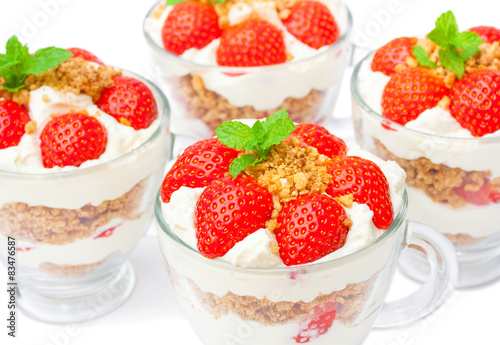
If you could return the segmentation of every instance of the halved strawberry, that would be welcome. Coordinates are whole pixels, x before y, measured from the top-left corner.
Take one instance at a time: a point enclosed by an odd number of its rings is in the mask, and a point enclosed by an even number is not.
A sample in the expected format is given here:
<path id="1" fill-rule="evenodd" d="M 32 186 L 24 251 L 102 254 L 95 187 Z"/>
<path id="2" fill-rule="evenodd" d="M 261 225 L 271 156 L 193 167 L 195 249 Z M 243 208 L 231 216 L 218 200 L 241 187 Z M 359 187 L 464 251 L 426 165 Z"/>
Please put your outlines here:
<path id="1" fill-rule="evenodd" d="M 177 3 L 169 14 L 162 28 L 162 40 L 166 50 L 180 56 L 187 50 L 191 48 L 201 49 L 217 38 L 221 37 L 221 31 L 218 24 L 218 17 L 213 7 L 206 3 L 199 1 L 188 1 Z"/>
<path id="2" fill-rule="evenodd" d="M 44 127 L 40 135 L 40 146 L 43 164 L 45 168 L 72 166 L 80 166 L 83 162 L 94 159 L 98 159 L 105 150 L 107 142 L 107 132 L 105 127 L 95 118 L 85 114 L 77 113 L 60 115 L 54 118 Z"/>
<path id="3" fill-rule="evenodd" d="M 470 191 L 466 190 L 465 185 L 459 187 L 454 189 L 455 193 L 460 196 L 467 202 L 477 205 L 487 205 L 491 203 L 500 203 L 500 191 L 497 186 L 497 188 L 493 188 L 485 178 L 483 186 L 479 190 L 475 191 Z"/>
<path id="4" fill-rule="evenodd" d="M 73 55 L 73 57 L 79 57 L 85 60 L 99 64 L 104 66 L 104 63 L 92 53 L 84 49 L 80 48 L 76 48 L 72 47 L 74 48 L 68 48 L 67 50 L 71 52 Z"/>
<path id="5" fill-rule="evenodd" d="M 25 133 L 25 124 L 30 121 L 28 111 L 24 107 L 13 101 L 9 100 L 0 100 L 0 149 L 18 145 L 22 137 Z"/>
<path id="6" fill-rule="evenodd" d="M 391 224 L 393 220 L 393 211 L 388 182 L 385 176 L 381 170 L 376 164 L 369 160 L 354 156 L 339 156 L 333 158 L 333 182 L 325 192 L 332 197 L 338 197 L 353 194 L 353 200 L 361 204 L 366 204 L 373 212 L 373 222 L 376 227 L 380 229 L 387 229 Z"/>
<path id="7" fill-rule="evenodd" d="M 295 136 L 300 138 L 302 142 L 309 146 L 315 147 L 319 153 L 323 154 L 331 158 L 340 155 L 345 155 L 347 152 L 347 147 L 344 141 L 330 133 L 328 130 L 321 126 L 313 124 L 299 124 L 294 132 L 291 133 L 291 136 Z"/>
<path id="8" fill-rule="evenodd" d="M 107 238 L 111 236 L 117 228 L 123 224 L 124 223 L 121 223 L 110 228 L 103 231 L 98 235 L 94 237 L 94 239 L 105 238 Z"/>
<path id="9" fill-rule="evenodd" d="M 255 179 L 247 175 L 240 175 L 235 179 L 229 176 L 215 180 L 203 191 L 196 205 L 195 213 L 196 233 L 199 251 L 208 258 L 214 258 L 225 255 L 235 244 L 259 229 L 265 227 L 266 221 L 270 219 L 273 206 L 272 194 L 257 183 Z"/>
<path id="10" fill-rule="evenodd" d="M 316 306 L 314 310 L 314 314 L 306 321 L 307 323 L 297 336 L 293 339 L 298 343 L 306 343 L 316 339 L 320 336 L 326 333 L 330 328 L 335 320 L 336 316 L 336 309 L 337 305 L 333 302 L 328 302 L 322 307 Z"/>
<path id="11" fill-rule="evenodd" d="M 460 124 L 464 128 L 468 129 L 474 137 L 481 137 L 487 134 L 495 132 L 500 129 L 500 73 L 496 71 L 488 69 L 484 69 L 465 75 L 462 79 L 455 82 L 450 91 L 450 113 Z"/>
<path id="12" fill-rule="evenodd" d="M 485 43 L 489 43 L 500 42 L 500 29 L 494 27 L 488 26 L 476 26 L 478 27 L 473 27 L 466 31 L 468 31 L 473 32 L 479 35 L 481 38 Z"/>
<path id="13" fill-rule="evenodd" d="M 428 109 L 435 107 L 443 97 L 449 95 L 449 89 L 445 86 L 444 82 L 441 78 L 435 77 L 423 69 L 417 68 L 408 68 L 393 74 L 384 89 L 382 97 L 382 115 L 387 118 L 402 125 L 417 118 L 423 112 Z"/>
<path id="14" fill-rule="evenodd" d="M 315 261 L 341 248 L 345 243 L 349 227 L 346 223 L 347 217 L 343 208 L 338 202 L 328 196 L 319 194 L 309 194 L 300 196 L 296 199 L 291 201 L 284 206 L 279 214 L 277 221 L 279 225 L 275 232 L 277 241 L 279 245 L 279 253 L 285 265 L 289 266 L 303 264 Z"/>
<path id="15" fill-rule="evenodd" d="M 291 12 L 288 18 L 283 21 L 283 23 L 289 33 L 290 33 L 302 42 L 315 49 L 332 44 L 340 38 L 340 30 L 331 12 L 326 5 L 318 1 L 299 1 L 290 8 Z"/>
<path id="16" fill-rule="evenodd" d="M 285 45 L 282 32 L 277 27 L 265 20 L 259 19 L 249 19 L 237 25 L 230 27 L 223 32 L 219 46 L 217 50 L 217 63 L 222 66 L 235 66 L 239 67 L 271 65 L 282 63 L 286 61 Z"/>
<path id="17" fill-rule="evenodd" d="M 96 104 L 102 111 L 112 116 L 120 123 L 131 126 L 136 130 L 147 128 L 158 116 L 157 103 L 151 90 L 142 82 L 134 78 L 123 76 L 118 76 L 114 78 L 114 86 L 108 89 L 104 89 L 99 99 Z"/>
<path id="18" fill-rule="evenodd" d="M 164 202 L 170 202 L 170 198 L 173 192 L 184 186 L 192 188 L 199 188 L 208 186 L 212 181 L 222 177 L 229 171 L 229 166 L 234 159 L 238 156 L 238 151 L 228 147 L 219 142 L 216 138 L 210 138 L 198 142 L 185 149 L 183 153 L 177 160 L 173 166 L 166 175 L 162 184 L 161 197 Z"/>
<path id="19" fill-rule="evenodd" d="M 406 64 L 406 58 L 413 55 L 412 54 L 413 47 L 417 44 L 418 40 L 416 37 L 401 37 L 392 40 L 385 45 L 381 47 L 375 52 L 371 65 L 372 72 L 379 71 L 388 76 L 390 76 L 396 72 L 395 67 L 399 64 Z"/>

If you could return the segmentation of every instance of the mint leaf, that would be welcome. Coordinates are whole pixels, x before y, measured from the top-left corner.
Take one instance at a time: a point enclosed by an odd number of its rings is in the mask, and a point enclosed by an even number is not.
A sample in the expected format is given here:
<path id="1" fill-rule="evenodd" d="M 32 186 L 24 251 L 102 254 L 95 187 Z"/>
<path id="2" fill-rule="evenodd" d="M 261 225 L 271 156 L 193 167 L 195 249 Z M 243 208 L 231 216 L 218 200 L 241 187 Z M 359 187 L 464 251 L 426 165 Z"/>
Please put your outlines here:
<path id="1" fill-rule="evenodd" d="M 437 66 L 434 62 L 430 60 L 429 55 L 421 46 L 417 45 L 413 47 L 413 49 L 412 54 L 420 65 L 432 68 L 436 68 Z"/>
<path id="2" fill-rule="evenodd" d="M 238 149 L 240 148 L 244 148 L 246 142 L 252 138 L 252 131 L 249 126 L 238 121 L 229 121 L 223 123 L 216 128 L 215 133 L 219 141 L 223 144 L 229 147 Z"/>
<path id="3" fill-rule="evenodd" d="M 274 113 L 265 120 L 263 125 L 266 130 L 270 128 L 274 123 L 280 119 L 287 118 L 288 118 L 288 116 L 287 109 L 281 109 Z"/>
<path id="4" fill-rule="evenodd" d="M 0 64 L 0 75 L 5 81 L 2 87 L 10 92 L 16 92 L 27 86 L 23 83 L 26 77 L 31 74 L 37 75 L 41 72 L 45 72 L 50 68 L 56 68 L 62 62 L 70 58 L 73 55 L 68 51 L 64 49 L 52 47 L 40 49 L 34 55 L 30 55 L 27 46 L 21 44 L 16 36 L 12 36 L 7 42 L 6 47 L 6 53 L 1 55 Z"/>
<path id="5" fill-rule="evenodd" d="M 274 122 L 269 128 L 263 141 L 261 145 L 266 152 L 274 145 L 278 144 L 285 139 L 289 137 L 289 136 L 296 128 L 295 124 L 293 123 L 291 119 L 287 118 L 281 118 Z"/>
<path id="6" fill-rule="evenodd" d="M 252 151 L 255 155 L 251 154 L 247 154 L 236 159 L 231 163 L 229 172 L 235 179 L 240 172 L 248 166 L 257 164 L 264 160 L 272 146 L 278 144 L 289 136 L 296 128 L 291 119 L 289 119 L 286 109 L 281 109 L 270 116 L 264 121 L 256 120 L 251 128 L 248 126 L 236 121 L 232 122 L 226 122 L 217 127 L 215 131 L 218 140 L 225 145 L 234 148 L 242 148 L 248 152 Z"/>
<path id="7" fill-rule="evenodd" d="M 229 174 L 234 178 L 235 178 L 240 174 L 242 170 L 249 166 L 253 165 L 258 159 L 258 158 L 253 155 L 249 154 L 247 154 L 233 160 L 230 165 L 229 170 Z"/>
<path id="8" fill-rule="evenodd" d="M 464 63 L 460 56 L 460 54 L 454 50 L 449 50 L 441 49 L 439 52 L 439 57 L 443 66 L 447 69 L 451 70 L 456 75 L 458 79 L 462 78 L 465 72 Z"/>
<path id="9" fill-rule="evenodd" d="M 459 34 L 455 48 L 462 49 L 461 58 L 464 62 L 465 61 L 480 51 L 479 46 L 484 43 L 484 42 L 478 34 L 471 32 L 467 31 Z"/>
<path id="10" fill-rule="evenodd" d="M 60 63 L 67 60 L 73 56 L 72 53 L 65 49 L 53 47 L 48 47 L 37 50 L 35 54 L 31 60 L 31 68 L 27 74 L 32 74 L 37 75 L 41 72 L 45 72 L 49 69 L 59 67 Z"/>

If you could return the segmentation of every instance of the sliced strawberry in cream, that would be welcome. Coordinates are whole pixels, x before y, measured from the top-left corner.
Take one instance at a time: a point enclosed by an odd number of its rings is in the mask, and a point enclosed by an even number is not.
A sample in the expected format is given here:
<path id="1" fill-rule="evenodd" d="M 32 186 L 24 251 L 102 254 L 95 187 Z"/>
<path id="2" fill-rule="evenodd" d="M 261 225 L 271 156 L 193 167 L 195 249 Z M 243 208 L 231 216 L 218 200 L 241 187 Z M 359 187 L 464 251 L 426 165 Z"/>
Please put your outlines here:
<path id="1" fill-rule="evenodd" d="M 124 223 L 121 223 L 117 225 L 112 227 L 105 230 L 95 237 L 93 238 L 96 239 L 101 238 L 105 238 L 109 237 L 114 233 L 115 229 L 122 225 Z"/>

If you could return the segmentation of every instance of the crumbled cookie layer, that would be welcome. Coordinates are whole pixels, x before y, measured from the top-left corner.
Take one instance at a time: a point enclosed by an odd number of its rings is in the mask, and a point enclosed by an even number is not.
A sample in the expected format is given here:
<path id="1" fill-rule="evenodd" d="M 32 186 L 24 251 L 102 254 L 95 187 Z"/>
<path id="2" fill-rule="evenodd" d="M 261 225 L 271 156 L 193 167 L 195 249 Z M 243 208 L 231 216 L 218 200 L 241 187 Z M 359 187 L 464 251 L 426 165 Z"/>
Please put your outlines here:
<path id="1" fill-rule="evenodd" d="M 465 171 L 459 168 L 452 168 L 442 164 L 434 164 L 429 159 L 422 157 L 412 160 L 403 159 L 390 152 L 380 141 L 376 140 L 375 142 L 377 154 L 383 159 L 396 161 L 406 172 L 406 183 L 410 186 L 424 191 L 433 201 L 449 205 L 455 208 L 465 206 L 466 203 L 463 198 L 455 193 L 454 189 L 464 185 L 466 190 L 471 191 L 477 191 L 486 183 L 492 185 L 496 185 L 497 181 L 490 179 L 491 173 L 488 171 Z M 500 184 L 498 184 L 499 189 L 500 191 Z"/>
<path id="2" fill-rule="evenodd" d="M 448 238 L 453 245 L 458 248 L 463 247 L 468 247 L 476 244 L 483 240 L 485 238 L 475 238 L 467 234 L 461 233 L 457 234 L 453 234 L 445 233 L 444 235 Z"/>
<path id="3" fill-rule="evenodd" d="M 30 75 L 26 78 L 24 82 L 28 87 L 15 93 L 11 93 L 2 89 L 0 92 L 0 98 L 10 99 L 22 105 L 28 105 L 29 101 L 29 92 L 37 89 L 43 86 L 49 86 L 64 93 L 69 92 L 76 94 L 76 95 L 85 94 L 91 97 L 95 103 L 99 98 L 104 88 L 108 88 L 114 86 L 113 77 L 122 74 L 111 66 L 91 65 L 89 62 L 78 57 L 79 58 L 71 58 L 63 62 L 55 69 L 49 69 L 46 73 L 42 73 L 38 76 Z"/>
<path id="4" fill-rule="evenodd" d="M 45 272 L 52 276 L 64 279 L 72 279 L 81 277 L 90 273 L 103 263 L 106 259 L 90 264 L 82 265 L 58 265 L 51 263 L 44 263 L 40 265 L 40 269 Z"/>
<path id="5" fill-rule="evenodd" d="M 264 118 L 283 108 L 287 109 L 291 119 L 295 122 L 300 123 L 313 123 L 318 116 L 325 94 L 323 91 L 313 90 L 303 98 L 288 98 L 277 108 L 264 111 L 256 110 L 251 106 L 238 107 L 232 104 L 225 98 L 219 94 L 205 88 L 203 81 L 199 76 L 188 75 L 181 77 L 174 77 L 170 82 L 178 97 L 182 98 L 188 112 L 188 116 L 201 119 L 209 128 L 213 130 L 223 122 L 238 119 L 259 119 Z"/>
<path id="6" fill-rule="evenodd" d="M 190 291 L 196 298 L 202 309 L 217 319 L 232 312 L 245 320 L 258 322 L 265 325 L 283 324 L 294 321 L 302 321 L 313 315 L 316 308 L 321 308 L 330 303 L 337 303 L 336 320 L 344 324 L 354 326 L 361 311 L 366 309 L 366 304 L 375 283 L 380 275 L 376 274 L 366 281 L 348 285 L 342 290 L 326 295 L 319 294 L 312 302 L 295 302 L 287 301 L 273 302 L 266 298 L 260 299 L 253 296 L 240 296 L 230 292 L 221 297 L 211 293 L 202 291 L 192 279 L 181 276 L 170 267 L 170 279 L 175 280 L 181 279 L 187 281 Z M 179 282 L 173 281 L 174 286 Z"/>
<path id="7" fill-rule="evenodd" d="M 107 224 L 114 218 L 121 218 L 127 220 L 131 220 L 141 217 L 137 210 L 142 201 L 147 181 L 143 180 L 122 196 L 114 200 L 103 201 L 99 206 L 86 205 L 80 209 L 67 209 L 51 208 L 43 206 L 30 206 L 25 203 L 7 203 L 0 210 L 0 233 L 6 236 L 12 236 L 17 239 L 36 243 L 58 245 L 69 243 L 92 236 L 97 229 Z"/>

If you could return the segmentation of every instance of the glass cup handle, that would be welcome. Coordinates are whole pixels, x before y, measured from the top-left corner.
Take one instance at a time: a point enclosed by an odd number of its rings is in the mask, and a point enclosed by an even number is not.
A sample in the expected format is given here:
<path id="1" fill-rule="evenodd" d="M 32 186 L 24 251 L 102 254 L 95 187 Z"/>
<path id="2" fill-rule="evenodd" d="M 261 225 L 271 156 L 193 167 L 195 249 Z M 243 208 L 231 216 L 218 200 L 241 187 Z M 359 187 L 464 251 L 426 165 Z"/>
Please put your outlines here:
<path id="1" fill-rule="evenodd" d="M 426 257 L 430 265 L 430 272 L 428 278 L 419 290 L 402 299 L 384 304 L 373 327 L 378 328 L 384 328 L 407 325 L 430 314 L 449 298 L 453 292 L 455 287 L 458 275 L 458 264 L 455 249 L 445 236 L 430 227 L 420 223 L 409 221 L 407 223 L 407 241 L 405 250 L 416 251 Z"/>

